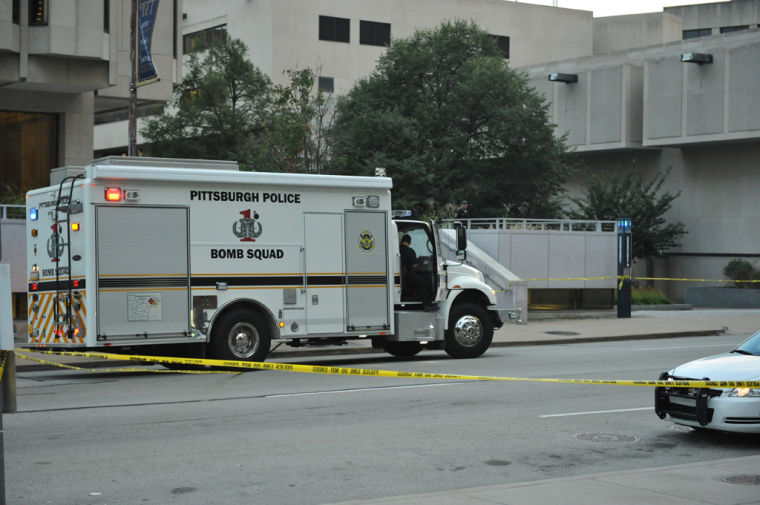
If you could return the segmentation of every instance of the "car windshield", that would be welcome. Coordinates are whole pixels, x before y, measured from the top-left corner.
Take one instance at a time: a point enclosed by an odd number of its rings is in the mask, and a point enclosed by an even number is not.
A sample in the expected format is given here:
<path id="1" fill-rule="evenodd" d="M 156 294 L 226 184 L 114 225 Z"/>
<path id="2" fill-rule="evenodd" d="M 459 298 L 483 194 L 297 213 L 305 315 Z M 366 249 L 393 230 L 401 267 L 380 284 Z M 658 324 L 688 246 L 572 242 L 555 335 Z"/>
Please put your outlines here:
<path id="1" fill-rule="evenodd" d="M 760 331 L 758 331 L 739 346 L 737 348 L 734 352 L 738 352 L 744 354 L 750 354 L 760 356 Z"/>

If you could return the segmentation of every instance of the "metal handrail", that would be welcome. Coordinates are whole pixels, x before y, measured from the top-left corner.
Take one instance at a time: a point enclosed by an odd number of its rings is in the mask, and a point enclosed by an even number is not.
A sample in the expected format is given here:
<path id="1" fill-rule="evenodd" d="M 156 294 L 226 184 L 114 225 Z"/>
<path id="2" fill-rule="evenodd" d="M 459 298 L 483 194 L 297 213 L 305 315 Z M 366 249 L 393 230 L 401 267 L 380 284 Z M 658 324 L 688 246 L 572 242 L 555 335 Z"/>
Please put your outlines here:
<path id="1" fill-rule="evenodd" d="M 448 219 L 443 222 L 449 222 L 460 221 L 467 229 L 495 229 L 511 231 L 533 231 L 588 232 L 616 233 L 616 221 L 596 220 L 547 219 L 492 218 L 470 218 L 468 219 Z"/>
<path id="2" fill-rule="evenodd" d="M 25 205 L 0 204 L 0 219 L 6 220 L 9 219 L 25 219 Z M 18 215 L 21 217 L 7 217 L 10 215 Z M 23 209 L 19 212 L 14 209 Z"/>

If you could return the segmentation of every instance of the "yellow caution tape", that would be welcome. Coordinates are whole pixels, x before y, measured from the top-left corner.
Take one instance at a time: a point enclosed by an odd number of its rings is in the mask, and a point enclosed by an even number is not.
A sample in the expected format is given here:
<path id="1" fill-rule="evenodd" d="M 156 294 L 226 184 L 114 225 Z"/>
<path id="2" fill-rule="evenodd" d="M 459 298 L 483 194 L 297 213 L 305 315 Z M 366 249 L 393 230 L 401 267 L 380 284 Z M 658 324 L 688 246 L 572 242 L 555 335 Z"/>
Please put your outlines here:
<path id="1" fill-rule="evenodd" d="M 47 354 L 116 360 L 195 365 L 230 368 L 271 370 L 301 373 L 407 378 L 426 379 L 494 381 L 508 381 L 594 385 L 638 386 L 653 387 L 706 388 L 760 388 L 760 381 L 651 380 L 608 380 L 574 379 L 530 378 L 482 376 L 412 372 L 311 365 L 280 363 L 235 361 L 227 360 L 126 355 L 92 352 L 48 351 L 33 351 Z"/>
<path id="2" fill-rule="evenodd" d="M 225 370 L 198 370 L 176 369 L 158 369 L 136 368 L 87 368 L 44 360 L 26 355 L 16 349 L 15 354 L 22 359 L 56 367 L 80 371 L 97 372 L 139 372 L 162 373 L 175 373 L 198 374 L 221 373 L 226 373 L 231 374 L 240 372 Z"/>

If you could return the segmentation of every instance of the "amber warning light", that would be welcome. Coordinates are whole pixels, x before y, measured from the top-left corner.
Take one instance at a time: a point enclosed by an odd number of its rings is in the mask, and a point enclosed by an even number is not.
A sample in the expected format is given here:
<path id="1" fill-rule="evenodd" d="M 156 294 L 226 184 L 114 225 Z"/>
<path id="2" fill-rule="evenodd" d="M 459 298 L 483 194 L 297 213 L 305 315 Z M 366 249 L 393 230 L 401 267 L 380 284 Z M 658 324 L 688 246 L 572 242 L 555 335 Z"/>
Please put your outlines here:
<path id="1" fill-rule="evenodd" d="M 117 202 L 122 200 L 122 192 L 120 188 L 110 187 L 112 188 L 106 188 L 105 193 L 105 200 L 112 202 Z"/>

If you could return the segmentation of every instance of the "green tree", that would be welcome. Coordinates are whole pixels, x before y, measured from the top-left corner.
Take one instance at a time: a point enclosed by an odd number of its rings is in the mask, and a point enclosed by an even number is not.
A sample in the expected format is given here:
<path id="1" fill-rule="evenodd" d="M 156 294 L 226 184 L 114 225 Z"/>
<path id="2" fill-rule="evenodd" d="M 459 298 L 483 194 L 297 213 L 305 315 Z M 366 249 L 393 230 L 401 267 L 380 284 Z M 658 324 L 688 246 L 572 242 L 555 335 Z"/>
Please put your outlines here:
<path id="1" fill-rule="evenodd" d="M 287 71 L 289 82 L 287 86 L 277 85 L 273 87 L 273 102 L 265 118 L 266 127 L 261 138 L 262 149 L 259 154 L 257 166 L 259 170 L 294 172 L 321 172 L 327 156 L 329 134 L 330 126 L 329 122 L 331 106 L 330 98 L 320 91 L 313 92 L 316 78 L 313 71 L 309 68 L 295 71 Z"/>
<path id="2" fill-rule="evenodd" d="M 677 193 L 662 192 L 662 186 L 670 171 L 658 172 L 650 181 L 645 181 L 632 165 L 626 172 L 608 175 L 605 179 L 592 174 L 583 197 L 573 197 L 568 199 L 577 207 L 566 212 L 567 216 L 572 219 L 613 220 L 622 217 L 632 218 L 632 256 L 636 258 L 661 257 L 664 250 L 680 246 L 680 237 L 687 233 L 684 223 L 668 223 L 664 216 L 672 206 L 672 202 L 681 194 L 680 189 Z"/>
<path id="3" fill-rule="evenodd" d="M 222 159 L 238 161 L 242 169 L 252 169 L 261 149 L 257 140 L 264 128 L 264 119 L 271 102 L 271 83 L 268 77 L 250 63 L 246 58 L 247 48 L 240 40 L 229 39 L 224 43 L 212 46 L 202 60 L 197 54 L 192 54 L 182 81 L 175 86 L 173 99 L 170 107 L 157 117 L 148 119 L 142 133 L 150 144 L 148 149 L 152 155 L 169 157 Z"/>
<path id="4" fill-rule="evenodd" d="M 239 39 L 229 39 L 223 43 L 211 46 L 205 55 L 192 54 L 184 78 L 175 86 L 173 102 L 161 115 L 148 119 L 142 133 L 150 144 L 148 150 L 152 155 L 169 157 L 236 160 L 243 170 L 305 172 L 320 170 L 326 156 L 324 142 L 328 128 L 319 120 L 330 104 L 321 92 L 313 93 L 315 74 L 309 69 L 288 72 L 289 79 L 287 85 L 275 85 L 246 58 L 247 48 Z"/>
<path id="5" fill-rule="evenodd" d="M 443 24 L 435 30 L 418 31 L 409 39 L 393 40 L 371 75 L 358 83 L 337 105 L 332 170 L 342 173 L 370 175 L 375 167 L 385 167 L 394 181 L 394 203 L 423 214 L 464 198 L 471 202 L 478 216 L 543 217 L 556 217 L 559 211 L 558 195 L 562 192 L 569 168 L 564 138 L 556 138 L 542 97 L 528 84 L 525 76 L 511 69 L 503 58 L 493 37 L 472 23 L 457 21 Z"/>

